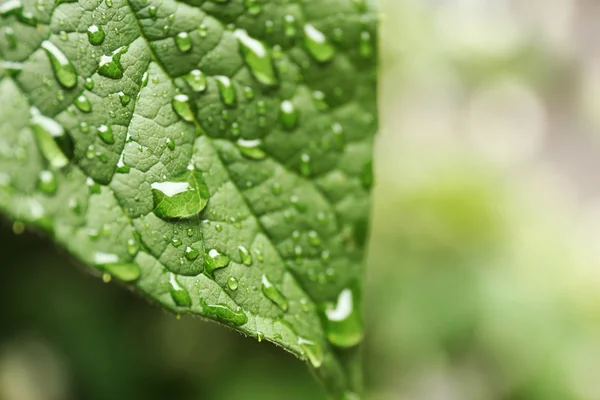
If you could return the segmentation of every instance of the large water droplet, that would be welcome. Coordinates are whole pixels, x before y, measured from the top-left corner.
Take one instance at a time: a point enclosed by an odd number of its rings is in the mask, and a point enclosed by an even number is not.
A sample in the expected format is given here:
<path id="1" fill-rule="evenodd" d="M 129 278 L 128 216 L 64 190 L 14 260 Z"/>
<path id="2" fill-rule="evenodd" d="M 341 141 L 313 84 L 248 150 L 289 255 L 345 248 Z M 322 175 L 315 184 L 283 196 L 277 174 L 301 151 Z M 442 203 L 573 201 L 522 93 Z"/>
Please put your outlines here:
<path id="1" fill-rule="evenodd" d="M 113 276 L 118 279 L 125 282 L 129 282 L 137 280 L 140 276 L 141 272 L 139 266 L 135 263 L 128 263 L 120 262 L 117 254 L 98 252 L 94 254 L 94 262 L 107 273 L 111 276 Z"/>
<path id="2" fill-rule="evenodd" d="M 173 108 L 180 117 L 186 121 L 191 122 L 195 120 L 193 111 L 188 96 L 184 94 L 178 94 L 174 96 L 172 103 Z"/>
<path id="3" fill-rule="evenodd" d="M 120 59 L 123 53 L 127 52 L 127 46 L 122 46 L 109 55 L 102 55 L 101 59 L 99 64 L 98 73 L 103 76 L 112 79 L 119 79 L 123 77 L 123 68 L 121 64 Z"/>
<path id="4" fill-rule="evenodd" d="M 105 38 L 105 33 L 102 28 L 101 26 L 93 25 L 92 25 L 88 27 L 87 32 L 88 39 L 91 45 L 99 45 L 103 43 Z"/>
<path id="5" fill-rule="evenodd" d="M 325 315 L 327 320 L 327 332 L 328 340 L 334 345 L 340 347 L 351 347 L 356 345 L 361 342 L 363 335 L 363 328 L 362 319 L 356 297 L 351 289 L 344 289 L 339 293 L 336 305 L 328 305 L 325 311 Z"/>
<path id="6" fill-rule="evenodd" d="M 190 307 L 192 304 L 191 298 L 188 292 L 185 288 L 181 286 L 176 277 L 173 273 L 169 273 L 169 291 L 172 298 L 176 305 L 182 307 Z"/>
<path id="7" fill-rule="evenodd" d="M 248 249 L 245 246 L 241 245 L 238 248 L 239 254 L 243 264 L 249 266 L 251 266 L 253 262 L 253 259 L 251 254 Z"/>
<path id="8" fill-rule="evenodd" d="M 45 194 L 52 195 L 56 193 L 58 185 L 56 175 L 52 171 L 46 170 L 42 170 L 39 175 L 38 180 L 38 189 Z"/>
<path id="9" fill-rule="evenodd" d="M 191 50 L 192 46 L 192 42 L 190 37 L 188 33 L 186 32 L 179 32 L 175 38 L 175 42 L 178 49 L 182 52 L 187 52 Z"/>
<path id="10" fill-rule="evenodd" d="M 323 357 L 323 350 L 321 346 L 317 343 L 313 341 L 300 337 L 298 339 L 298 344 L 304 352 L 309 361 L 314 368 L 318 368 L 322 365 Z"/>
<path id="11" fill-rule="evenodd" d="M 335 54 L 335 49 L 329 42 L 326 36 L 320 31 L 310 24 L 306 24 L 304 27 L 304 43 L 309 53 L 319 62 L 326 62 L 332 59 Z"/>
<path id="12" fill-rule="evenodd" d="M 66 88 L 73 88 L 77 83 L 77 74 L 74 67 L 62 51 L 51 42 L 46 40 L 41 43 L 41 46 L 45 51 L 48 56 L 56 78 L 60 84 Z"/>
<path id="13" fill-rule="evenodd" d="M 280 117 L 283 128 L 287 130 L 291 130 L 295 128 L 297 124 L 298 118 L 298 114 L 296 109 L 293 103 L 288 100 L 283 100 L 280 105 Z"/>
<path id="14" fill-rule="evenodd" d="M 212 249 L 206 253 L 205 258 L 205 264 L 207 273 L 212 274 L 217 269 L 226 267 L 229 265 L 230 259 L 227 255 L 222 254 L 215 249 Z"/>
<path id="15" fill-rule="evenodd" d="M 198 69 L 195 69 L 185 76 L 184 78 L 186 81 L 195 92 L 204 92 L 207 87 L 207 81 L 206 77 L 204 73 Z"/>
<path id="16" fill-rule="evenodd" d="M 266 275 L 262 275 L 262 292 L 265 296 L 285 312 L 288 310 L 288 301 L 286 297 L 270 282 Z"/>
<path id="17" fill-rule="evenodd" d="M 237 97 L 235 89 L 232 82 L 229 77 L 223 76 L 216 76 L 215 78 L 217 82 L 220 96 L 224 104 L 228 106 L 234 106 L 237 101 Z"/>
<path id="18" fill-rule="evenodd" d="M 209 197 L 208 189 L 200 172 L 192 169 L 176 176 L 168 181 L 162 182 L 156 182 L 151 185 L 155 207 L 154 212 L 157 216 L 163 219 L 173 219 L 188 218 L 196 215 L 202 211 L 207 205 Z"/>
<path id="19" fill-rule="evenodd" d="M 200 300 L 204 315 L 209 317 L 213 317 L 218 319 L 226 323 L 230 323 L 237 326 L 246 324 L 249 321 L 246 315 L 240 307 L 234 310 L 226 304 L 213 304 L 211 305 L 207 304 L 202 300 Z"/>
<path id="20" fill-rule="evenodd" d="M 249 36 L 245 30 L 239 29 L 235 31 L 234 35 L 238 40 L 245 61 L 254 77 L 262 84 L 272 86 L 278 83 L 270 53 L 263 43 Z"/>
<path id="21" fill-rule="evenodd" d="M 242 139 L 238 139 L 236 143 L 237 147 L 242 154 L 248 158 L 256 160 L 260 160 L 265 158 L 266 154 L 262 148 L 262 142 L 260 139 L 248 140 Z"/>
<path id="22" fill-rule="evenodd" d="M 71 138 L 60 124 L 54 120 L 41 114 L 37 108 L 30 108 L 31 120 L 31 127 L 33 131 L 39 147 L 42 153 L 51 166 L 57 168 L 61 168 L 68 164 L 70 159 L 73 155 L 73 143 Z"/>

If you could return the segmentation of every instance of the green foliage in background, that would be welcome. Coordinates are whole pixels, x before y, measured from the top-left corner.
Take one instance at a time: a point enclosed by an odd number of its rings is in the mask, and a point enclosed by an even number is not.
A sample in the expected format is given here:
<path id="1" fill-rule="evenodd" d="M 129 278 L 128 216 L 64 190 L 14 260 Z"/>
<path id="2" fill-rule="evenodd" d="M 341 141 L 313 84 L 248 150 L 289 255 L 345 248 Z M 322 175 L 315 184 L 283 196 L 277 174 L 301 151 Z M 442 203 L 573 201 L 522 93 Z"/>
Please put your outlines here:
<path id="1" fill-rule="evenodd" d="M 0 102 L 0 209 L 14 219 L 42 230 L 106 280 L 119 279 L 173 312 L 194 314 L 222 323 L 259 339 L 275 343 L 310 363 L 334 397 L 351 397 L 361 390 L 357 352 L 363 335 L 360 307 L 363 254 L 368 222 L 372 140 L 376 127 L 375 18 L 367 3 L 355 0 L 295 1 L 190 0 L 185 2 L 144 0 L 64 1 L 8 1 L 0 3 Z"/>

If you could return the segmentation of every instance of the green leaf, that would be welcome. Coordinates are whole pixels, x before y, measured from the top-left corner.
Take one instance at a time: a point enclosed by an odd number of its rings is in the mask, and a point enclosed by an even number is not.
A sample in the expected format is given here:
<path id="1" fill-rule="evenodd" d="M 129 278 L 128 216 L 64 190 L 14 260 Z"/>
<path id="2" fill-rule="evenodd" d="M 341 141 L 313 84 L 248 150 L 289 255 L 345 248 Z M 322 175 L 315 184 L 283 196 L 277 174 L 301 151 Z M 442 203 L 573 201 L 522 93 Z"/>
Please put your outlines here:
<path id="1" fill-rule="evenodd" d="M 368 222 L 372 142 L 376 127 L 376 16 L 365 0 L 185 0 L 10 0 L 0 3 L 0 209 L 11 218 L 41 230 L 108 281 L 111 277 L 126 283 L 165 308 L 179 314 L 193 314 L 228 325 L 248 335 L 273 342 L 308 362 L 334 398 L 351 398 L 360 392 L 359 344 L 364 334 L 360 306 L 364 251 Z"/>

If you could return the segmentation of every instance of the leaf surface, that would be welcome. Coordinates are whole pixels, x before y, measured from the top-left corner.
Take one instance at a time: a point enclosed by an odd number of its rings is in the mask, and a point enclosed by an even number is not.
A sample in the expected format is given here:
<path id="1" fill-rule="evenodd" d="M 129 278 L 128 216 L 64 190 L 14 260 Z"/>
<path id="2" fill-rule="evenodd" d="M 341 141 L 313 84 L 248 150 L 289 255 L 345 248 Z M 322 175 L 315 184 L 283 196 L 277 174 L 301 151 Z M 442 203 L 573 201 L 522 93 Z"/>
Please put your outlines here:
<path id="1" fill-rule="evenodd" d="M 350 397 L 361 389 L 356 357 L 363 332 L 360 308 L 360 287 L 368 222 L 372 142 L 376 126 L 375 18 L 370 6 L 360 0 L 186 0 L 80 0 L 3 0 L 0 9 L 0 209 L 11 218 L 47 232 L 61 246 L 106 279 L 114 278 L 127 283 L 150 299 L 179 314 L 193 314 L 225 324 L 248 335 L 277 344 L 309 363 L 334 397 Z"/>

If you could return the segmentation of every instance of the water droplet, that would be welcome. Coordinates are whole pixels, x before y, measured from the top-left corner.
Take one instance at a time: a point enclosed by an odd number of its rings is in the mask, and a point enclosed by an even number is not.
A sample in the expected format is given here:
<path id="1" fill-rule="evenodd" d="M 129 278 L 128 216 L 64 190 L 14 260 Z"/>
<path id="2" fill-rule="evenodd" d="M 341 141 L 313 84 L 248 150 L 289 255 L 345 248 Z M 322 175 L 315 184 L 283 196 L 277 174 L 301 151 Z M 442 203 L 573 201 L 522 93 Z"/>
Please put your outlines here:
<path id="1" fill-rule="evenodd" d="M 199 35 L 202 37 L 206 37 L 208 33 L 208 29 L 206 25 L 205 24 L 201 24 L 198 28 Z"/>
<path id="2" fill-rule="evenodd" d="M 98 74 L 111 79 L 119 79 L 123 77 L 123 68 L 121 64 L 120 59 L 123 53 L 127 52 L 127 46 L 122 46 L 109 55 L 102 55 L 99 63 Z"/>
<path id="3" fill-rule="evenodd" d="M 68 164 L 70 159 L 73 155 L 73 143 L 71 138 L 60 124 L 54 120 L 41 114 L 36 107 L 30 108 L 31 120 L 31 127 L 33 131 L 39 147 L 42 153 L 51 166 L 57 168 L 61 168 Z"/>
<path id="4" fill-rule="evenodd" d="M 107 7 L 111 8 L 113 5 L 113 4 L 112 0 L 105 0 L 105 5 L 106 3 Z"/>
<path id="5" fill-rule="evenodd" d="M 87 30 L 87 34 L 90 44 L 97 46 L 97 45 L 101 45 L 104 41 L 105 37 L 105 33 L 102 28 L 100 25 L 100 27 L 96 25 L 91 25 Z"/>
<path id="6" fill-rule="evenodd" d="M 140 88 L 143 88 L 147 86 L 149 79 L 149 75 L 148 71 L 147 71 L 143 73 L 142 77 L 141 84 Z M 138 95 L 139 97 L 139 92 Z"/>
<path id="7" fill-rule="evenodd" d="M 339 293 L 336 305 L 328 305 L 325 311 L 327 322 L 327 332 L 328 340 L 334 345 L 340 347 L 351 347 L 356 345 L 361 342 L 363 335 L 363 329 L 361 313 L 358 307 L 360 306 L 356 300 L 356 296 L 351 289 L 344 289 Z"/>
<path id="8" fill-rule="evenodd" d="M 134 256 L 138 253 L 139 249 L 139 247 L 137 242 L 135 239 L 131 238 L 132 239 L 128 239 L 127 244 L 127 249 L 128 253 L 132 256 Z"/>
<path id="9" fill-rule="evenodd" d="M 183 94 L 179 94 L 174 96 L 172 103 L 173 108 L 180 117 L 184 120 L 190 122 L 194 122 L 194 113 L 191 106 L 188 95 Z"/>
<path id="10" fill-rule="evenodd" d="M 238 248 L 239 253 L 242 263 L 247 266 L 251 266 L 253 263 L 253 259 L 251 254 L 248 250 L 247 248 L 242 245 L 241 244 Z"/>
<path id="11" fill-rule="evenodd" d="M 90 102 L 86 96 L 82 94 L 75 99 L 74 102 L 75 105 L 80 111 L 88 113 L 90 112 L 92 107 Z"/>
<path id="12" fill-rule="evenodd" d="M 205 183 L 201 173 L 195 170 L 187 170 L 187 171 L 174 177 L 168 181 L 152 183 L 151 187 L 152 189 L 155 207 L 154 212 L 157 216 L 163 219 L 173 219 L 188 218 L 198 214 L 206 207 L 209 197 L 208 189 Z"/>
<path id="13" fill-rule="evenodd" d="M 218 232 L 221 232 L 222 230 L 222 226 L 220 224 L 216 224 L 215 226 L 215 230 Z"/>
<path id="14" fill-rule="evenodd" d="M 193 230 L 194 229 L 190 228 L 187 231 L 187 235 L 188 237 L 192 237 L 193 235 Z"/>
<path id="15" fill-rule="evenodd" d="M 272 190 L 273 195 L 277 195 L 281 194 L 282 190 L 281 184 L 278 182 L 274 182 L 271 187 L 271 192 Z"/>
<path id="16" fill-rule="evenodd" d="M 229 77 L 223 76 L 216 76 L 215 78 L 217 82 L 219 90 L 220 96 L 224 104 L 228 106 L 234 106 L 237 101 L 237 97 L 235 89 L 232 82 Z"/>
<path id="17" fill-rule="evenodd" d="M 67 31 L 60 31 L 59 34 L 59 38 L 64 41 L 67 41 L 68 40 L 68 36 L 66 32 Z"/>
<path id="18" fill-rule="evenodd" d="M 321 366 L 323 359 L 323 350 L 321 346 L 317 343 L 313 341 L 300 337 L 298 337 L 298 344 L 304 352 L 309 361 L 314 368 L 318 368 Z"/>
<path id="19" fill-rule="evenodd" d="M 18 14 L 22 12 L 23 8 L 23 3 L 19 0 L 7 0 L 0 3 L 0 16 L 18 15 Z"/>
<path id="20" fill-rule="evenodd" d="M 320 62 L 326 62 L 332 59 L 335 53 L 335 49 L 329 42 L 323 33 L 310 24 L 306 24 L 304 27 L 304 43 L 307 49 L 314 59 Z"/>
<path id="21" fill-rule="evenodd" d="M 296 109 L 293 103 L 288 100 L 283 100 L 280 105 L 280 117 L 283 128 L 287 130 L 291 130 L 295 128 L 297 124 L 298 118 L 298 114 Z"/>
<path id="22" fill-rule="evenodd" d="M 186 32 L 179 32 L 175 38 L 175 42 L 178 49 L 182 52 L 187 52 L 191 50 L 192 46 L 192 42 L 190 37 L 188 33 Z"/>
<path id="23" fill-rule="evenodd" d="M 185 257 L 190 261 L 192 261 L 198 258 L 199 254 L 200 254 L 198 250 L 194 248 L 187 246 L 185 252 Z"/>
<path id="24" fill-rule="evenodd" d="M 67 89 L 72 88 L 77 84 L 77 74 L 74 67 L 62 51 L 51 42 L 46 40 L 41 43 L 41 46 L 45 51 L 48 56 L 56 78 L 61 85 Z"/>
<path id="25" fill-rule="evenodd" d="M 288 301 L 286 297 L 270 282 L 266 275 L 262 275 L 262 292 L 265 296 L 285 312 L 288 310 Z"/>
<path id="26" fill-rule="evenodd" d="M 93 89 L 94 85 L 94 81 L 89 77 L 85 79 L 85 88 L 89 90 Z"/>
<path id="27" fill-rule="evenodd" d="M 177 248 L 178 247 L 182 245 L 182 241 L 180 239 L 174 238 L 172 239 L 171 240 L 171 244 L 175 247 Z"/>
<path id="28" fill-rule="evenodd" d="M 184 78 L 186 81 L 195 92 L 204 92 L 207 87 L 207 81 L 206 77 L 204 73 L 198 69 L 195 69 L 185 76 Z"/>
<path id="29" fill-rule="evenodd" d="M 321 240 L 317 232 L 313 230 L 312 230 L 308 232 L 308 236 L 310 243 L 314 245 L 315 246 L 320 246 L 321 244 Z"/>
<path id="30" fill-rule="evenodd" d="M 171 297 L 177 306 L 182 307 L 189 307 L 192 305 L 192 301 L 187 289 L 181 286 L 176 277 L 173 273 L 169 273 L 169 290 Z"/>
<path id="31" fill-rule="evenodd" d="M 227 255 L 220 254 L 216 249 L 212 249 L 206 253 L 205 258 L 206 271 L 211 275 L 217 269 L 226 267 L 229 265 L 230 259 Z"/>
<path id="32" fill-rule="evenodd" d="M 101 140 L 107 144 L 115 144 L 112 128 L 110 125 L 100 125 L 97 129 L 97 133 Z"/>
<path id="33" fill-rule="evenodd" d="M 295 17 L 292 15 L 286 15 L 284 18 L 284 32 L 285 36 L 289 37 L 293 37 L 296 36 L 297 32 L 296 21 Z"/>
<path id="34" fill-rule="evenodd" d="M 138 265 L 134 263 L 127 263 L 119 262 L 117 254 L 98 252 L 94 254 L 94 262 L 107 273 L 111 276 L 113 276 L 122 281 L 129 282 L 137 280 L 140 276 L 141 271 Z"/>
<path id="35" fill-rule="evenodd" d="M 172 151 L 176 148 L 175 141 L 174 141 L 170 138 L 166 138 L 165 141 L 166 144 L 168 149 Z"/>
<path id="36" fill-rule="evenodd" d="M 249 36 L 245 30 L 238 29 L 234 33 L 234 35 L 238 40 L 242 54 L 247 65 L 254 77 L 261 83 L 265 85 L 272 86 L 276 85 L 278 82 L 273 65 L 271 56 L 265 45 L 261 42 Z"/>
<path id="37" fill-rule="evenodd" d="M 131 100 L 131 96 L 128 95 L 121 91 L 119 93 L 118 91 L 119 98 L 122 105 L 122 106 L 126 106 Z"/>
<path id="38" fill-rule="evenodd" d="M 257 0 L 245 0 L 245 6 L 248 13 L 248 14 L 253 15 L 257 15 L 261 13 L 262 7 L 258 2 L 257 4 Z"/>
<path id="39" fill-rule="evenodd" d="M 310 163 L 311 161 L 310 157 L 307 153 L 303 153 L 300 157 L 300 171 L 303 176 L 307 177 L 310 175 L 311 171 L 311 167 Z"/>
<path id="40" fill-rule="evenodd" d="M 57 180 L 56 176 L 52 171 L 46 170 L 42 170 L 39 175 L 38 180 L 38 189 L 45 194 L 52 195 L 56 193 L 58 184 L 57 185 Z"/>
<path id="41" fill-rule="evenodd" d="M 237 147 L 242 154 L 248 158 L 256 160 L 260 160 L 265 158 L 266 154 L 262 148 L 262 141 L 259 139 L 252 140 L 238 139 L 236 143 Z"/>
<path id="42" fill-rule="evenodd" d="M 248 322 L 248 318 L 241 308 L 239 307 L 235 310 L 225 304 L 214 304 L 210 305 L 205 303 L 201 298 L 200 303 L 202 307 L 203 314 L 208 317 L 213 317 L 218 319 L 225 323 L 232 324 L 238 326 L 246 324 Z"/>
<path id="43" fill-rule="evenodd" d="M 315 103 L 316 108 L 321 111 L 327 110 L 329 107 L 325 99 L 325 94 L 321 91 L 314 91 L 313 94 L 313 99 Z"/>
<path id="44" fill-rule="evenodd" d="M 157 7 L 155 6 L 150 6 L 148 9 L 149 14 L 152 19 L 155 19 L 157 14 Z"/>
<path id="45" fill-rule="evenodd" d="M 229 288 L 229 289 L 234 291 L 237 290 L 238 286 L 238 282 L 236 278 L 234 277 L 230 277 L 227 284 Z"/>

